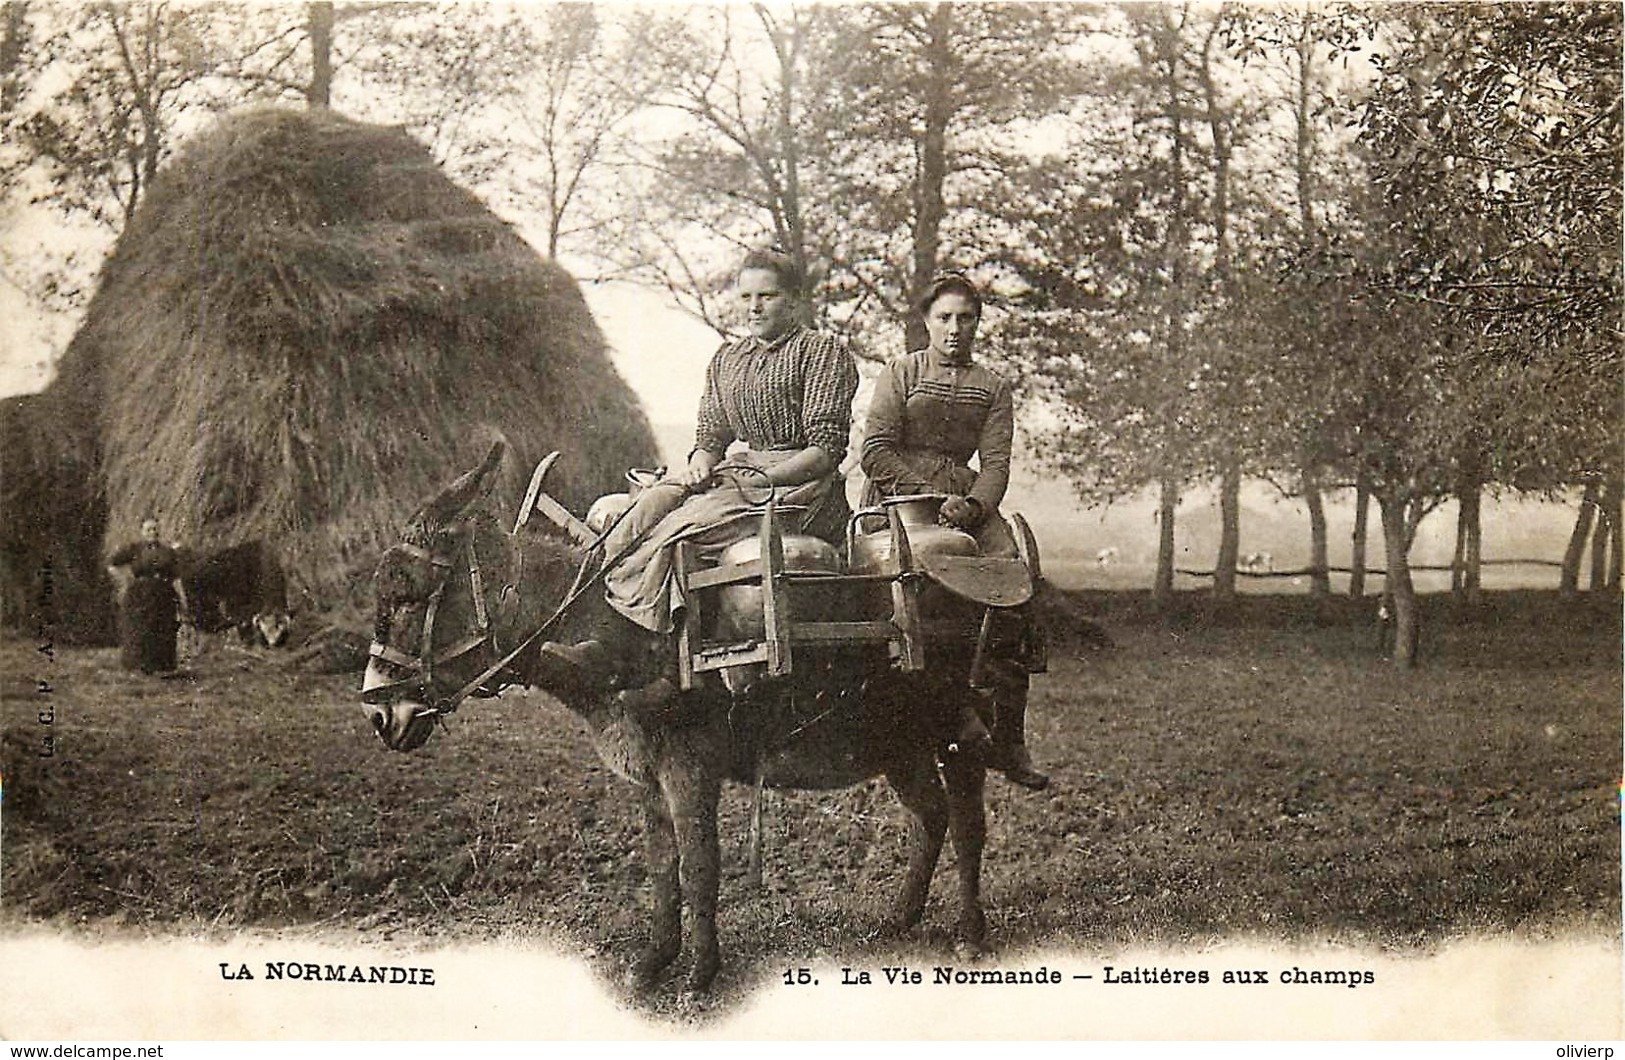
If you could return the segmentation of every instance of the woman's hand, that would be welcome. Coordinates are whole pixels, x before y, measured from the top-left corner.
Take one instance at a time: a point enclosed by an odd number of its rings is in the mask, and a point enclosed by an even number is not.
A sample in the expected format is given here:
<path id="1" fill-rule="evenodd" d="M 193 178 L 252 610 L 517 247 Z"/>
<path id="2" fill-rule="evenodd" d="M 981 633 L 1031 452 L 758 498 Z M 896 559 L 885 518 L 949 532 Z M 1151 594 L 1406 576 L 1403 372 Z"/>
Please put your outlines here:
<path id="1" fill-rule="evenodd" d="M 972 531 L 981 525 L 985 518 L 985 511 L 980 501 L 972 497 L 955 495 L 951 495 L 944 501 L 939 513 L 939 523 L 966 531 Z"/>
<path id="2" fill-rule="evenodd" d="M 696 449 L 690 454 L 687 468 L 673 477 L 674 481 L 693 491 L 705 489 L 713 476 L 714 470 L 719 461 L 717 456 L 704 449 Z"/>
<path id="3" fill-rule="evenodd" d="M 800 485 L 821 478 L 834 472 L 835 466 L 828 452 L 817 446 L 808 446 L 790 457 L 766 469 L 766 481 L 775 487 L 788 487 Z"/>

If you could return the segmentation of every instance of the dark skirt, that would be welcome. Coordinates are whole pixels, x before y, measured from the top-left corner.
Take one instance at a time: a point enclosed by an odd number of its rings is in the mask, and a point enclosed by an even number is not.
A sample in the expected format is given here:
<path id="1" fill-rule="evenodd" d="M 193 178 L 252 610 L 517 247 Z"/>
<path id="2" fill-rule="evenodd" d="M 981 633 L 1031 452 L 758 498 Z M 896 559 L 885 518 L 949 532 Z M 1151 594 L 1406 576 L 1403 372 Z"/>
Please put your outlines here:
<path id="1" fill-rule="evenodd" d="M 171 581 L 159 578 L 136 578 L 130 586 L 124 598 L 121 619 L 121 662 L 124 668 L 150 673 L 176 670 L 177 600 Z"/>

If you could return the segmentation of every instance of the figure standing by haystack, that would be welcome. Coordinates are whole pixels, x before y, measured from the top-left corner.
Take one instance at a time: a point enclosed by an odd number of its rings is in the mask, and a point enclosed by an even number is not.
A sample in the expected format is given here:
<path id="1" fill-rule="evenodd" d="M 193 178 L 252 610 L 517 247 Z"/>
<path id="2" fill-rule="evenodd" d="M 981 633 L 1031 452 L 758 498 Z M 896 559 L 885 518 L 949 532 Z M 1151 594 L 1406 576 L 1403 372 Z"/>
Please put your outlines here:
<path id="1" fill-rule="evenodd" d="M 866 423 L 860 463 L 868 479 L 864 503 L 872 506 L 887 497 L 927 493 L 946 494 L 939 521 L 974 535 L 983 556 L 1015 557 L 1019 554 L 1012 532 L 997 510 L 1008 487 L 1013 443 L 1013 399 L 1009 383 L 973 360 L 972 351 L 982 312 L 982 298 L 974 283 L 959 273 L 937 276 L 917 306 L 926 324 L 929 346 L 889 362 L 877 380 Z M 1022 786 L 1041 790 L 1049 779 L 1034 768 L 1025 743 L 1024 729 L 1028 687 L 1027 674 L 1014 659 L 993 657 L 996 714 L 991 765 Z"/>
<path id="2" fill-rule="evenodd" d="M 108 560 L 108 572 L 120 586 L 120 625 L 121 663 L 125 668 L 150 674 L 175 671 L 177 664 L 176 645 L 180 610 L 186 606 L 184 588 L 180 580 L 177 552 L 159 539 L 160 527 L 157 519 L 149 516 L 141 522 L 141 539 L 116 550 Z"/>
<path id="3" fill-rule="evenodd" d="M 750 332 L 746 337 L 723 344 L 709 364 L 697 417 L 696 442 L 686 466 L 640 492 L 634 505 L 604 541 L 605 556 L 614 558 L 631 549 L 605 576 L 606 598 L 621 622 L 613 620 L 590 640 L 574 645 L 544 644 L 542 654 L 564 669 L 559 682 L 598 683 L 623 679 L 627 660 L 674 628 L 673 614 L 683 603 L 673 598 L 672 544 L 681 538 L 703 559 L 749 533 L 746 513 L 763 502 L 768 486 L 786 510 L 785 531 L 838 541 L 849 516 L 839 466 L 846 452 L 858 378 L 853 356 L 841 342 L 801 324 L 805 278 L 793 259 L 779 250 L 758 250 L 747 254 L 737 274 L 737 291 Z"/>

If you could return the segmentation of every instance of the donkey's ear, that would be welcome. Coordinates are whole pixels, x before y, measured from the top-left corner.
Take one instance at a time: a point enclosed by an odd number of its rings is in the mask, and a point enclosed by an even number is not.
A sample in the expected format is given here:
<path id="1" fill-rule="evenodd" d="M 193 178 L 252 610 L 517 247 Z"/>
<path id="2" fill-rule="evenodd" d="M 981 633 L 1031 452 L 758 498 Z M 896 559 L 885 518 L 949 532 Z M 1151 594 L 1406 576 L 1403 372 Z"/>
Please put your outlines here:
<path id="1" fill-rule="evenodd" d="M 427 503 L 412 522 L 428 529 L 439 529 L 458 518 L 468 507 L 487 493 L 495 482 L 496 475 L 506 451 L 506 444 L 500 439 L 494 441 L 480 465 L 460 476 L 433 499 Z"/>

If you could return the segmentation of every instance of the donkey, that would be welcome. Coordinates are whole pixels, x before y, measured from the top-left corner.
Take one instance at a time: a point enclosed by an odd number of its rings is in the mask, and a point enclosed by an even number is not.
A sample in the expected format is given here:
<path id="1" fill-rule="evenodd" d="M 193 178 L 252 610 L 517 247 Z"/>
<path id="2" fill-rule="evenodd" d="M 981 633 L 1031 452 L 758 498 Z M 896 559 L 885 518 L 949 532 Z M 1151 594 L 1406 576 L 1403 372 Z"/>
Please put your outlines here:
<path id="1" fill-rule="evenodd" d="M 637 788 L 644 813 L 644 846 L 654 893 L 650 940 L 627 977 L 637 991 L 652 988 L 683 950 L 685 905 L 690 963 L 685 986 L 691 994 L 707 992 L 720 965 L 716 923 L 720 869 L 717 812 L 723 780 L 782 788 L 831 790 L 884 776 L 912 818 L 908 870 L 886 927 L 900 933 L 921 922 L 931 879 L 948 831 L 956 853 L 959 903 L 955 942 L 973 953 L 986 941 L 979 874 L 986 833 L 983 762 L 974 753 L 950 753 L 965 696 L 974 696 L 963 660 L 943 659 L 922 673 L 902 674 L 872 650 L 799 651 L 791 677 L 754 684 L 737 698 L 719 683 L 676 694 L 658 705 L 610 690 L 566 691 L 564 706 L 584 718 L 601 759 Z M 559 620 L 546 636 L 564 641 L 596 621 L 593 609 L 609 607 L 600 591 L 585 592 L 560 613 L 584 554 L 551 536 L 506 531 L 480 503 L 503 456 L 499 441 L 478 468 L 461 476 L 412 518 L 400 543 L 387 549 L 375 569 L 375 638 L 363 686 L 363 707 L 386 746 L 404 751 L 423 745 L 441 716 L 466 695 L 491 696 L 510 684 L 534 685 L 540 672 L 533 636 L 552 615 Z"/>

